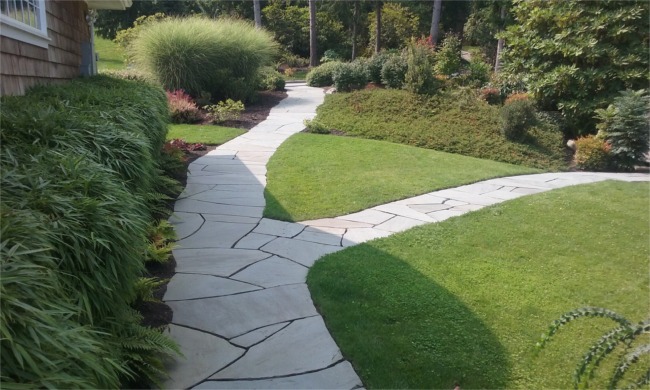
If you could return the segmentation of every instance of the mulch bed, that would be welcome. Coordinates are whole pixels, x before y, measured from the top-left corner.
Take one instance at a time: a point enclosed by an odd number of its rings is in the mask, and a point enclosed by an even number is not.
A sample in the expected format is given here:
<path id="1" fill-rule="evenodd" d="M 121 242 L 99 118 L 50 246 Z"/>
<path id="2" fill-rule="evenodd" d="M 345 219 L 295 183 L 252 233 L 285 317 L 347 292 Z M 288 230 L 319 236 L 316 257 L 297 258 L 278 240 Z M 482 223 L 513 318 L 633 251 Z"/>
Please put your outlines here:
<path id="1" fill-rule="evenodd" d="M 270 91 L 258 92 L 258 97 L 255 102 L 248 104 L 239 119 L 223 123 L 222 126 L 239 128 L 249 130 L 267 118 L 271 109 L 287 96 L 287 92 Z M 160 302 L 142 302 L 136 308 L 144 317 L 142 324 L 146 326 L 155 327 L 160 327 L 165 326 L 171 323 L 173 314 L 171 308 L 161 301 L 166 291 L 166 283 L 154 291 L 154 297 Z M 175 273 L 176 262 L 172 255 L 169 261 L 163 264 L 149 263 L 146 266 L 148 276 L 168 280 L 172 278 Z M 186 152 L 185 159 L 186 168 L 190 165 L 189 164 L 214 149 L 219 145 L 207 145 L 205 150 Z M 174 178 L 179 181 L 184 189 L 187 181 L 187 169 Z M 170 210 L 173 210 L 174 202 L 169 203 Z"/>

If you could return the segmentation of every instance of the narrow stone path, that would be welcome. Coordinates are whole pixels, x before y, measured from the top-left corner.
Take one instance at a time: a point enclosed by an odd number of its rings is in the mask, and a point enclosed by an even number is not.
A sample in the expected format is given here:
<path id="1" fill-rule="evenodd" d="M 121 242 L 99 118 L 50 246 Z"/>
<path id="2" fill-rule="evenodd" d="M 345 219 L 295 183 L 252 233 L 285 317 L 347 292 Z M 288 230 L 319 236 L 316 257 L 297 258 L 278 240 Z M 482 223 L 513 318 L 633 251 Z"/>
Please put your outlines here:
<path id="1" fill-rule="evenodd" d="M 322 256 L 365 241 L 390 235 L 422 224 L 440 221 L 510 199 L 572 185 L 606 180 L 649 181 L 648 174 L 578 173 L 551 173 L 501 178 L 434 192 L 378 206 L 353 214 L 298 223 L 289 223 L 262 218 L 267 161 L 281 143 L 304 128 L 303 120 L 312 118 L 324 97 L 323 90 L 297 84 L 288 87 L 289 97 L 272 109 L 268 118 L 247 133 L 223 145 L 191 164 L 186 189 L 176 203 L 172 219 L 179 237 L 178 246 L 173 252 L 177 263 L 176 274 L 170 281 L 164 299 L 174 312 L 170 334 L 179 344 L 185 356 L 170 366 L 171 379 L 165 385 L 170 388 L 224 389 L 269 388 L 355 389 L 362 387 L 362 383 L 331 337 L 314 306 L 305 282 L 308 269 Z"/>

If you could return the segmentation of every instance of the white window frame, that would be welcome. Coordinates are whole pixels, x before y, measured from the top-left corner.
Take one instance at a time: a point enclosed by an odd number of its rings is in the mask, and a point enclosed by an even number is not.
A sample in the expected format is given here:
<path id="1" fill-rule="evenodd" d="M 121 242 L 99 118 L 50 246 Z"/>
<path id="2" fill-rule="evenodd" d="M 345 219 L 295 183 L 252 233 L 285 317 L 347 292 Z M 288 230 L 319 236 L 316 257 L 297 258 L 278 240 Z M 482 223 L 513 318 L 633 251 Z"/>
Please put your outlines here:
<path id="1" fill-rule="evenodd" d="M 46 17 L 45 0 L 35 0 L 38 5 L 37 24 L 39 28 L 36 28 L 20 21 L 0 13 L 0 35 L 4 36 L 33 45 L 47 49 L 50 42 L 50 39 L 47 34 L 47 24 Z"/>

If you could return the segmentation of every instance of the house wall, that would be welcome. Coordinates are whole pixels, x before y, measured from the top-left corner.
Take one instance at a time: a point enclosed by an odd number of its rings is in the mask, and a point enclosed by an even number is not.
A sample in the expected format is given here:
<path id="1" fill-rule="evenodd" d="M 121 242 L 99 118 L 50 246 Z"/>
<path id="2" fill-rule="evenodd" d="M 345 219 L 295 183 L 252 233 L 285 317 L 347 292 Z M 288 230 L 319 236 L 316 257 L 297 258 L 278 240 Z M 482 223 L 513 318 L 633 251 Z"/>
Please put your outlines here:
<path id="1" fill-rule="evenodd" d="M 88 9 L 86 3 L 82 1 L 58 0 L 45 0 L 48 36 L 51 40 L 48 49 L 42 48 L 9 38 L 0 35 L 0 95 L 22 95 L 29 87 L 38 84 L 62 82 L 79 76 L 82 58 L 81 49 L 81 42 L 90 42 L 90 32 L 85 17 Z"/>

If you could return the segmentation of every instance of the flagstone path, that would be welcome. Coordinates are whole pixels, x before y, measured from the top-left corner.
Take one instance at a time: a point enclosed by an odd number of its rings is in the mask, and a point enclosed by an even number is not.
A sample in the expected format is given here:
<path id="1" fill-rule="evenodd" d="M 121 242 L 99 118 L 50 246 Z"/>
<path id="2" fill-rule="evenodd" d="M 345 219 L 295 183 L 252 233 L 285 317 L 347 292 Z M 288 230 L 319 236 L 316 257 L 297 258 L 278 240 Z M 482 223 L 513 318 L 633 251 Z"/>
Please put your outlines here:
<path id="1" fill-rule="evenodd" d="M 350 364 L 344 359 L 313 304 L 305 281 L 308 269 L 322 256 L 365 241 L 390 235 L 422 224 L 436 222 L 490 205 L 523 196 L 572 185 L 608 180 L 648 181 L 648 174 L 580 173 L 549 173 L 501 178 L 434 192 L 378 206 L 353 214 L 298 223 L 290 223 L 261 218 L 265 203 L 263 192 L 266 181 L 266 164 L 281 142 L 304 128 L 303 120 L 314 117 L 316 108 L 324 99 L 323 90 L 296 84 L 288 86 L 288 97 L 272 109 L 267 119 L 245 134 L 221 146 L 190 165 L 187 186 L 177 202 L 172 220 L 179 238 L 174 254 L 177 264 L 176 273 L 169 283 L 164 299 L 174 312 L 169 333 L 178 342 L 184 355 L 169 367 L 170 378 L 165 385 L 169 388 L 224 389 L 269 388 L 355 389 L 363 386 Z"/>

